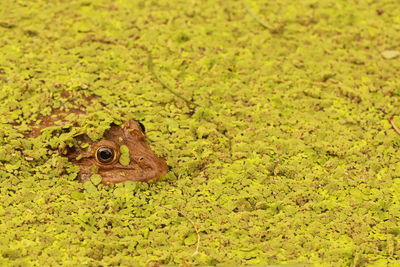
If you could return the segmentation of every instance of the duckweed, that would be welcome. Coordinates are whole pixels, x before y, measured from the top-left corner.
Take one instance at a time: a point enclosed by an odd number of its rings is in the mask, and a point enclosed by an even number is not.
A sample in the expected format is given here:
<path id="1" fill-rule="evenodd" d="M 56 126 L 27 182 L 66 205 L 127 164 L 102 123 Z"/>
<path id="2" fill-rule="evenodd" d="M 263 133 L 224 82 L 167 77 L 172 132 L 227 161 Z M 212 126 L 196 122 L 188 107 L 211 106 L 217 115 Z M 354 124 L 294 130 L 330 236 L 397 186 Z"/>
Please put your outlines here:
<path id="1" fill-rule="evenodd" d="M 395 124 L 400 125 L 400 86 L 398 81 L 400 65 L 398 34 L 400 27 L 399 2 L 390 0 L 372 1 L 316 0 L 294 1 L 206 1 L 160 0 L 138 1 L 120 0 L 20 1 L 2 0 L 0 11 L 0 266 L 82 265 L 93 266 L 129 266 L 190 265 L 235 266 L 241 265 L 336 266 L 397 266 L 400 262 L 400 188 L 399 137 L 386 119 L 393 115 Z M 146 134 L 153 150 L 166 158 L 171 170 L 161 182 L 102 185 L 94 169 L 91 181 L 83 183 L 76 182 L 78 169 L 59 152 L 76 144 L 75 135 L 86 134 L 94 140 L 99 140 L 112 123 L 120 124 L 129 119 L 140 120 L 146 127 Z M 65 111 L 79 109 L 85 114 L 72 115 L 33 137 L 28 133 L 56 108 Z"/>
<path id="2" fill-rule="evenodd" d="M 130 163 L 130 159 L 129 148 L 125 145 L 121 145 L 120 148 L 120 154 L 119 163 L 124 166 L 128 166 Z"/>

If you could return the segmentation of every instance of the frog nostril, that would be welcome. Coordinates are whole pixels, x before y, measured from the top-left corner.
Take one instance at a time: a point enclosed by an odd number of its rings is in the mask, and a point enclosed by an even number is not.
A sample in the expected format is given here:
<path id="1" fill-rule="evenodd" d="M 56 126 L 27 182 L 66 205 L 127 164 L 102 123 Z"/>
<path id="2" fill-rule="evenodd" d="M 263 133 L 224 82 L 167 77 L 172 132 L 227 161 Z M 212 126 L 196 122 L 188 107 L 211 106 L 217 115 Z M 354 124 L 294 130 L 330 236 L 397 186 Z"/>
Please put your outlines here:
<path id="1" fill-rule="evenodd" d="M 134 157 L 133 159 L 136 163 L 141 164 L 145 161 L 145 157 L 141 156 L 136 156 L 138 157 Z"/>

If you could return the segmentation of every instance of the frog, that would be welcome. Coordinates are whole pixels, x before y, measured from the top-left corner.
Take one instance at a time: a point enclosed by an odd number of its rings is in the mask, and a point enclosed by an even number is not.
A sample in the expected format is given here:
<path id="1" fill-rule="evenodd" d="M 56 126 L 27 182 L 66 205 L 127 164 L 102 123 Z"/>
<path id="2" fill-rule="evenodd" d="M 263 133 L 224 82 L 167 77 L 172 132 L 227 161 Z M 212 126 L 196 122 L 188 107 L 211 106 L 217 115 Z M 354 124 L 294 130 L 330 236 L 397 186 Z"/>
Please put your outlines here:
<path id="1" fill-rule="evenodd" d="M 120 126 L 113 124 L 104 134 L 101 140 L 94 142 L 86 135 L 80 135 L 74 138 L 80 143 L 87 143 L 90 145 L 85 148 L 78 146 L 68 147 L 65 156 L 75 165 L 79 167 L 78 179 L 82 182 L 89 181 L 94 172 L 102 177 L 101 183 L 105 184 L 112 183 L 119 183 L 129 181 L 146 182 L 152 180 L 157 181 L 169 171 L 165 159 L 157 156 L 150 148 L 146 140 L 145 131 L 143 124 L 135 120 L 128 120 Z"/>
<path id="2" fill-rule="evenodd" d="M 75 165 L 79 167 L 79 171 L 76 178 L 81 182 L 89 181 L 94 174 L 101 175 L 101 184 L 114 184 L 129 181 L 139 182 L 158 181 L 170 170 L 165 159 L 158 156 L 152 151 L 147 141 L 144 125 L 140 121 L 131 119 L 119 125 L 111 123 L 109 129 L 104 132 L 103 137 L 99 140 L 95 141 L 85 134 L 81 134 L 74 136 L 73 142 L 59 152 Z M 61 126 L 65 121 L 65 117 L 72 113 L 79 115 L 85 114 L 82 107 L 67 110 L 53 109 L 50 115 L 44 116 L 40 116 L 37 121 L 31 125 L 31 130 L 25 137 L 36 138 L 48 127 L 56 125 Z M 92 97 L 86 101 L 92 101 Z"/>

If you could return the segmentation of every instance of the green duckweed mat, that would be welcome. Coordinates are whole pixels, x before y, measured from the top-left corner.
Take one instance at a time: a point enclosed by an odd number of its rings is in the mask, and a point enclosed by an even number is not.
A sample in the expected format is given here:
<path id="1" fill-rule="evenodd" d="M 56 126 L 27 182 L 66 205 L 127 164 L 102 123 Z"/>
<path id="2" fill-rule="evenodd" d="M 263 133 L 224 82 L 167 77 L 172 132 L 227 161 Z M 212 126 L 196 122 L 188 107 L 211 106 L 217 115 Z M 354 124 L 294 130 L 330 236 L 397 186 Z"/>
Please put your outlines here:
<path id="1" fill-rule="evenodd" d="M 21 1 L 1 0 L 0 8 L 0 266 L 110 266 L 207 265 L 230 266 L 244 265 L 335 266 L 398 266 L 400 262 L 400 164 L 399 159 L 400 137 L 386 120 L 394 115 L 394 123 L 400 125 L 400 55 L 400 6 L 397 0 L 363 1 L 325 0 L 283 1 L 187 1 L 133 0 L 99 1 Z M 172 169 L 162 181 L 155 183 L 127 183 L 109 186 L 98 185 L 98 178 L 84 184 L 76 182 L 77 169 L 56 151 L 65 147 L 77 132 L 84 132 L 98 140 L 111 123 L 135 118 L 145 124 L 152 149 L 166 158 Z M 27 138 L 26 134 L 40 117 L 63 105 L 70 108 L 82 106 L 83 96 L 97 96 L 90 105 L 85 106 L 86 118 L 71 126 L 76 118 L 71 117 L 68 131 L 55 127 L 45 130 L 39 138 Z"/>

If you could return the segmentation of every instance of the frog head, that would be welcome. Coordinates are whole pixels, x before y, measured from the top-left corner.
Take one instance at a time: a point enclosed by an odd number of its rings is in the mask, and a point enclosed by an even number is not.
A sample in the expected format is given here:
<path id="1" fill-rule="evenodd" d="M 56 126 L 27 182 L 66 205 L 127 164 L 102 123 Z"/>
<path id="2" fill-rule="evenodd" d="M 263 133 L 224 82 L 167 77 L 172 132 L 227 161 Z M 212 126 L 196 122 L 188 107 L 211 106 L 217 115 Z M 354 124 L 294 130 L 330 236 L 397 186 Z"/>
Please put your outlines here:
<path id="1" fill-rule="evenodd" d="M 113 183 L 118 183 L 128 181 L 141 181 L 158 180 L 169 171 L 165 160 L 157 156 L 150 148 L 146 140 L 144 127 L 140 122 L 133 120 L 129 120 L 120 126 L 114 124 L 104 133 L 104 137 L 101 141 L 94 142 L 86 135 L 81 135 L 75 138 L 79 144 L 86 143 L 90 145 L 84 148 L 76 145 L 67 150 L 66 156 L 80 169 L 78 177 L 80 181 L 84 182 L 90 179 L 91 175 L 98 174 L 102 177 L 102 184 Z"/>

